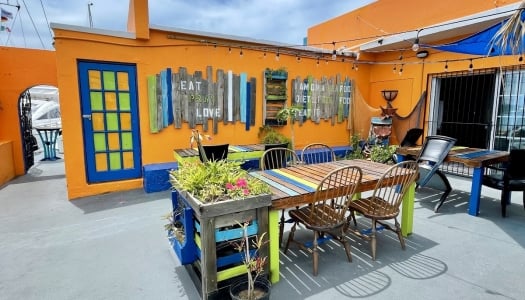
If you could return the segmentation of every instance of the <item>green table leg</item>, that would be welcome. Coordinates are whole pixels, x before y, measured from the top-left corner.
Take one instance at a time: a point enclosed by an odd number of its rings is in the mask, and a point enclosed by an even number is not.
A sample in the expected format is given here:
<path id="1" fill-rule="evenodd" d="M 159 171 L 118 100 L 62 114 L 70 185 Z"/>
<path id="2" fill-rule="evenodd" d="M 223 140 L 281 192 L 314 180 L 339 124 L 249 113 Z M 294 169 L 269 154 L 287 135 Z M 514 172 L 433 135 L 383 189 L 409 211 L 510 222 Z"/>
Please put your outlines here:
<path id="1" fill-rule="evenodd" d="M 279 219 L 279 210 L 271 210 L 270 208 L 269 213 L 268 223 L 269 229 L 269 247 L 270 281 L 273 283 L 277 283 L 279 280 Z"/>
<path id="2" fill-rule="evenodd" d="M 407 236 L 412 233 L 413 227 L 414 199 L 415 201 L 415 183 L 412 183 L 408 190 L 404 196 L 402 204 L 401 219 L 402 235 L 406 237 Z"/>

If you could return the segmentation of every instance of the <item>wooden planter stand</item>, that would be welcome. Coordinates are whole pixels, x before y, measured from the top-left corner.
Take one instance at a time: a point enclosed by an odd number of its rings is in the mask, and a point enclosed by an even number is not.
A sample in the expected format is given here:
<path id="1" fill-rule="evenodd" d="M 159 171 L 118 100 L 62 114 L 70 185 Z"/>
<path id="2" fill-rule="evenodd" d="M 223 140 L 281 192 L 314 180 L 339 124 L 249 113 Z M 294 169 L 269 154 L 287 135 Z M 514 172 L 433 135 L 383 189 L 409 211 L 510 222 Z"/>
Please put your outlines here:
<path id="1" fill-rule="evenodd" d="M 248 220 L 252 220 L 248 230 L 253 236 L 268 232 L 268 210 L 272 200 L 270 195 L 259 195 L 240 200 L 229 200 L 212 203 L 202 203 L 186 192 L 176 190 L 171 193 L 174 210 L 180 205 L 184 206 L 183 222 L 186 240 L 182 242 L 172 240 L 174 250 L 182 262 L 186 262 L 185 266 L 202 298 L 203 299 L 221 299 L 223 295 L 220 291 L 228 288 L 230 280 L 246 273 L 246 269 L 242 262 L 242 256 L 238 253 L 230 254 L 224 257 L 218 257 L 217 248 L 218 243 L 225 243 L 229 240 L 241 238 L 243 233 L 238 227 L 237 222 L 241 223 Z M 268 250 L 266 246 L 259 250 L 260 256 L 268 256 Z M 187 209 L 191 209 L 191 218 L 188 217 Z M 225 265 L 229 266 L 221 269 Z"/>

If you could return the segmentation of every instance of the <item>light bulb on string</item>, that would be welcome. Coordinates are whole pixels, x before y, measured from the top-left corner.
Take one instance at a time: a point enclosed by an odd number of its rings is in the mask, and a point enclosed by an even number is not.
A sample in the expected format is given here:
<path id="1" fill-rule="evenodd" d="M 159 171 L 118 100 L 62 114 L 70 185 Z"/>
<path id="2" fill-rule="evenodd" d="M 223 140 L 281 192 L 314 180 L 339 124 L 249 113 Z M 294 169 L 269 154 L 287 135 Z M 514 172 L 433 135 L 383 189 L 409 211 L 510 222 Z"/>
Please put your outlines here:
<path id="1" fill-rule="evenodd" d="M 393 69 L 392 70 L 393 73 L 396 73 L 397 69 L 397 65 L 394 65 Z"/>
<path id="2" fill-rule="evenodd" d="M 399 71 L 399 75 L 402 75 L 403 71 L 404 64 L 401 64 Z"/>
<path id="3" fill-rule="evenodd" d="M 473 72 L 473 67 L 472 58 L 470 61 L 468 72 L 471 73 Z"/>
<path id="4" fill-rule="evenodd" d="M 240 52 L 240 56 L 242 59 L 243 55 L 243 51 L 241 47 Z"/>
<path id="5" fill-rule="evenodd" d="M 277 60 L 278 62 L 280 58 L 280 54 L 278 49 L 275 57 L 276 62 Z"/>
<path id="6" fill-rule="evenodd" d="M 445 62 L 445 68 L 444 66 L 445 72 L 448 72 L 448 61 Z"/>
<path id="7" fill-rule="evenodd" d="M 520 55 L 519 59 L 518 60 L 521 64 L 523 61 L 523 56 Z"/>
<path id="8" fill-rule="evenodd" d="M 231 54 L 231 50 L 232 51 L 230 46 L 228 49 L 228 53 Z"/>
<path id="9" fill-rule="evenodd" d="M 316 64 L 318 68 L 320 62 L 319 61 L 319 57 L 317 57 L 317 61 Z"/>

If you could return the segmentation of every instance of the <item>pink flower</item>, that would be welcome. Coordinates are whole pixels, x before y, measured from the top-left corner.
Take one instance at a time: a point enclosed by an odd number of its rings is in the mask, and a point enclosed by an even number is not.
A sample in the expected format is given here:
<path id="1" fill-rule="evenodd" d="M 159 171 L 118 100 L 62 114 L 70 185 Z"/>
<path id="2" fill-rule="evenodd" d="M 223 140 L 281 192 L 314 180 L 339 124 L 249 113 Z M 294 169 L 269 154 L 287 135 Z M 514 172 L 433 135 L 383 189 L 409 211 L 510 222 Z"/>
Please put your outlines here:
<path id="1" fill-rule="evenodd" d="M 231 190 L 233 190 L 235 188 L 233 184 L 229 183 L 226 183 L 226 189 Z"/>
<path id="2" fill-rule="evenodd" d="M 236 185 L 239 187 L 247 187 L 247 183 L 246 179 L 243 178 L 239 178 L 237 181 Z"/>
<path id="3" fill-rule="evenodd" d="M 246 196 L 250 194 L 250 193 L 249 189 L 245 188 L 244 190 L 243 188 L 243 194 Z"/>

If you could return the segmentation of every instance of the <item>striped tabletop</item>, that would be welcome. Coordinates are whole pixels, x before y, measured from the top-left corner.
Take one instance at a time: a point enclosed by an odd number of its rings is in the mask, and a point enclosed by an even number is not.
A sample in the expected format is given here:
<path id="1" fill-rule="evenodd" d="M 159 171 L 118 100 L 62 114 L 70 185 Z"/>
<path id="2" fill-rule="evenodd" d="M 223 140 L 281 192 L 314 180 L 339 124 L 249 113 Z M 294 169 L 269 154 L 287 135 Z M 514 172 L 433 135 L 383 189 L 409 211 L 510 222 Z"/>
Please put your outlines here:
<path id="1" fill-rule="evenodd" d="M 295 207 L 313 201 L 314 192 L 324 176 L 330 172 L 340 167 L 351 165 L 361 167 L 363 174 L 362 181 L 358 188 L 358 192 L 362 192 L 372 190 L 383 173 L 392 166 L 365 160 L 355 159 L 357 160 L 341 160 L 333 162 L 305 165 L 301 165 L 279 169 L 249 172 L 250 175 L 263 181 L 269 184 L 272 191 L 272 209 L 282 209 Z"/>
<path id="2" fill-rule="evenodd" d="M 507 161 L 510 154 L 506 151 L 493 150 L 456 146 L 451 149 L 451 150 L 445 160 L 446 161 L 461 163 L 468 167 L 478 168 L 483 167 L 500 162 Z M 397 148 L 396 153 L 403 155 L 408 155 L 417 156 L 421 150 L 421 146 L 416 147 L 401 147 Z"/>

